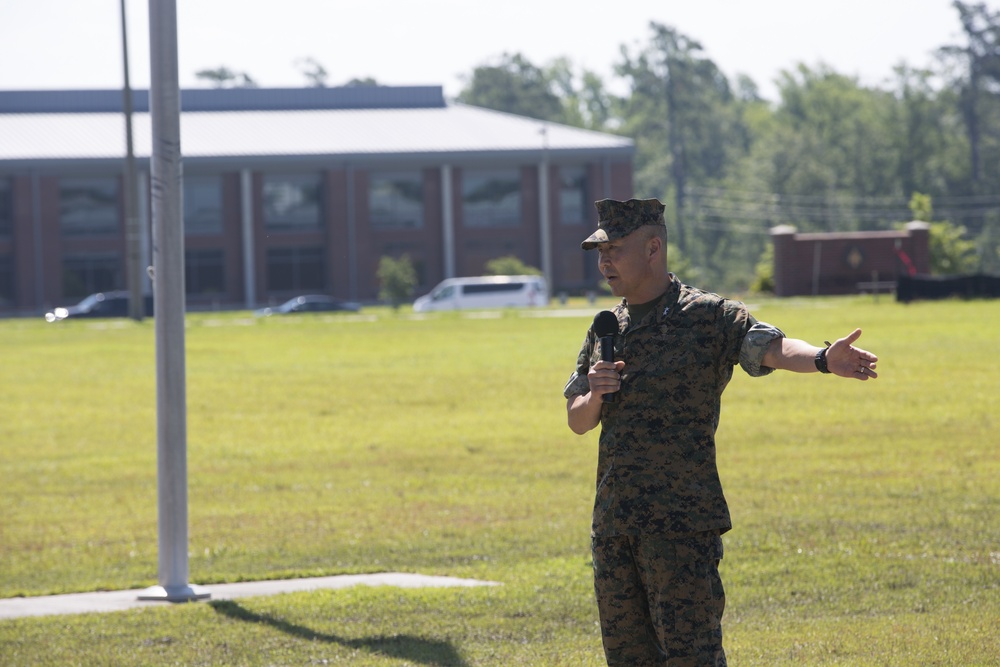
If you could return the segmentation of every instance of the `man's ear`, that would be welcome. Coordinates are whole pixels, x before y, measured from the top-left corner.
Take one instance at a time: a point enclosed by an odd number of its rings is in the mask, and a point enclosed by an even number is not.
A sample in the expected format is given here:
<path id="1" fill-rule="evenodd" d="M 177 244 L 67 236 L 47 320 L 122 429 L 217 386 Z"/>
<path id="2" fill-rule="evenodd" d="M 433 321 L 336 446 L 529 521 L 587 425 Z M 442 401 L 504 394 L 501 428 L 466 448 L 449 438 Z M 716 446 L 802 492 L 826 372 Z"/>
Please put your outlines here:
<path id="1" fill-rule="evenodd" d="M 665 249 L 663 246 L 663 240 L 657 235 L 652 235 L 649 240 L 647 247 L 648 251 L 648 255 L 651 257 L 655 255 L 658 251 L 663 250 L 665 255 Z"/>

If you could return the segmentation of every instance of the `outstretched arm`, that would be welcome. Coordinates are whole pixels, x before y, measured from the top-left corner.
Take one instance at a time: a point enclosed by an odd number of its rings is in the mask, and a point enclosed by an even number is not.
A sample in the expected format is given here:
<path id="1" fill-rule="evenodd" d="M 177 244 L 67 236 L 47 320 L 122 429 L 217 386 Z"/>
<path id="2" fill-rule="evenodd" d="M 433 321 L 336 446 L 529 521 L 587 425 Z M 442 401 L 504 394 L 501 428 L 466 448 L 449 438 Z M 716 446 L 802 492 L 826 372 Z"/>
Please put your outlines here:
<path id="1" fill-rule="evenodd" d="M 873 353 L 854 347 L 853 343 L 861 336 L 861 329 L 855 329 L 851 334 L 836 341 L 828 347 L 826 355 L 827 366 L 830 372 L 841 377 L 865 380 L 877 378 L 876 365 L 878 357 Z M 822 349 L 801 340 L 781 337 L 772 341 L 764 355 L 763 366 L 803 373 L 817 372 L 815 361 L 817 353 Z"/>

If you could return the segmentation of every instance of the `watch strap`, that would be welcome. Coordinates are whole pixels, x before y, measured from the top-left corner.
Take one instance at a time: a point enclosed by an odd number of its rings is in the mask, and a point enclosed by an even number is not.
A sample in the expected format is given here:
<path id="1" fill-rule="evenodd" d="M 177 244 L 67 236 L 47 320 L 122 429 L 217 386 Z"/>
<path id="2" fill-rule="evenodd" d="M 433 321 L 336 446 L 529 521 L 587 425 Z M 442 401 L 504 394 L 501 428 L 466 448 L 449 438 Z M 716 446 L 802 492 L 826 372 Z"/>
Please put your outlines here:
<path id="1" fill-rule="evenodd" d="M 827 346 L 817 352 L 814 359 L 817 370 L 821 373 L 828 374 L 832 372 L 828 369 L 827 357 L 827 353 L 830 343 L 825 341 Z"/>

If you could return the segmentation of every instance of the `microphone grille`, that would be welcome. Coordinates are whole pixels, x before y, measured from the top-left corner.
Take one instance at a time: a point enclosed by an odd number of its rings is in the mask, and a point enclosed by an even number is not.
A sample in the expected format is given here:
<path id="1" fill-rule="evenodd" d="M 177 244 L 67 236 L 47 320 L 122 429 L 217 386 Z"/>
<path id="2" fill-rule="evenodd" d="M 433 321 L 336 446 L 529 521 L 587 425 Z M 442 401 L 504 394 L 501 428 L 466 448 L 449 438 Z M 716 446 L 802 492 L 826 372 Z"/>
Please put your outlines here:
<path id="1" fill-rule="evenodd" d="M 619 326 L 618 319 L 613 312 L 607 310 L 599 312 L 595 317 L 593 324 L 593 329 L 596 336 L 600 337 L 611 336 L 617 334 L 619 330 Z"/>

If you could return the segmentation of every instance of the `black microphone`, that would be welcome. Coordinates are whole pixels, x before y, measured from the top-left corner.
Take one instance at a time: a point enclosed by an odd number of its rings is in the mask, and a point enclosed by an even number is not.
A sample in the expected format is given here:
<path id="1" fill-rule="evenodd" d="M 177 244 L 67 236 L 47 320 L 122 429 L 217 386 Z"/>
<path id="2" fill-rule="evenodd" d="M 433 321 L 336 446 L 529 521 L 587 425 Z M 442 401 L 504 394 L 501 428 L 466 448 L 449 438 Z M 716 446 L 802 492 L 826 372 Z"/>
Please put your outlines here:
<path id="1" fill-rule="evenodd" d="M 618 320 L 614 313 L 606 310 L 600 312 L 595 316 L 593 324 L 593 330 L 596 336 L 599 338 L 602 361 L 614 362 L 614 344 L 615 336 L 619 330 L 619 325 Z M 613 403 L 617 400 L 617 392 L 603 394 L 602 402 Z"/>

